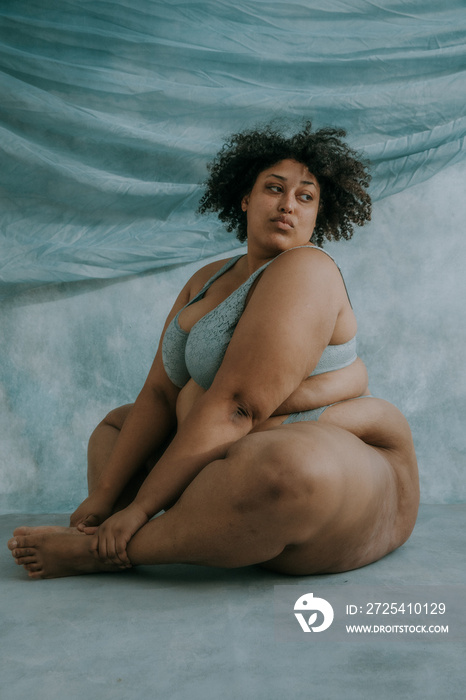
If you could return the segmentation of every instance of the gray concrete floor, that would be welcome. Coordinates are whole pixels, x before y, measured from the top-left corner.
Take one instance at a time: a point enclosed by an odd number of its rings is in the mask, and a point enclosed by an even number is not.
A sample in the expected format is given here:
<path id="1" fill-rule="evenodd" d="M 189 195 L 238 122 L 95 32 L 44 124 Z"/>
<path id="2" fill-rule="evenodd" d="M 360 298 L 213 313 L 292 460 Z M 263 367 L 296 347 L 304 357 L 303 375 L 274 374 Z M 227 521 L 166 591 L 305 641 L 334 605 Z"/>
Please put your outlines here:
<path id="1" fill-rule="evenodd" d="M 376 564 L 348 573 L 329 576 L 291 578 L 272 574 L 255 567 L 237 570 L 213 569 L 186 565 L 143 567 L 121 574 L 108 574 L 43 581 L 28 581 L 22 568 L 15 565 L 6 547 L 1 548 L 1 579 L 0 676 L 1 696 L 7 700 L 72 700 L 92 697 L 98 700 L 141 700 L 149 697 L 176 700 L 245 700 L 312 699 L 384 700 L 397 698 L 455 700 L 465 698 L 465 673 L 466 631 L 454 640 L 441 636 L 415 640 L 406 638 L 327 642 L 322 635 L 305 635 L 297 641 L 280 641 L 274 634 L 274 590 L 279 586 L 305 587 L 322 596 L 336 585 L 367 584 L 377 589 L 389 584 L 433 585 L 466 584 L 465 540 L 466 505 L 422 505 L 414 534 L 404 546 Z M 15 526 L 66 522 L 65 515 L 13 515 L 0 516 L 1 539 L 6 542 Z"/>

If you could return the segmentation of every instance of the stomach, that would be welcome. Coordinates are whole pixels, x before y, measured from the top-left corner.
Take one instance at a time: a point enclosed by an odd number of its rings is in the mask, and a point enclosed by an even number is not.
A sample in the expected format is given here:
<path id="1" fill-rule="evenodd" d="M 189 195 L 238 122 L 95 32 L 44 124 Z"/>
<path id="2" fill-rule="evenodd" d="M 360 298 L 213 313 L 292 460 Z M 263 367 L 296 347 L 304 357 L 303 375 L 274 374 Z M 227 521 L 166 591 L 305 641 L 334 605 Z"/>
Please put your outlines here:
<path id="1" fill-rule="evenodd" d="M 291 413 L 313 409 L 369 394 L 367 369 L 361 359 L 357 358 L 352 364 L 344 368 L 314 376 L 307 377 L 285 401 L 278 407 L 268 419 L 254 428 L 253 433 L 279 426 Z M 177 423 L 181 424 L 199 399 L 206 391 L 191 378 L 178 394 L 176 407 Z"/>

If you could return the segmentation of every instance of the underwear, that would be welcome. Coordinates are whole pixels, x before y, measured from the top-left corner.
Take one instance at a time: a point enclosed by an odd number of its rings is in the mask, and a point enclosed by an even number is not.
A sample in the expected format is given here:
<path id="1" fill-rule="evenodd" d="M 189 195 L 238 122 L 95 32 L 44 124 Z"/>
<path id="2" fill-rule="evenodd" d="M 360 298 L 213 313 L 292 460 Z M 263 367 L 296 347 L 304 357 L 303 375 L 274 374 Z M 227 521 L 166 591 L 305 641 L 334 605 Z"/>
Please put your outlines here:
<path id="1" fill-rule="evenodd" d="M 359 399 L 364 398 L 373 398 L 372 394 L 366 394 L 368 395 L 363 395 L 342 401 L 337 402 L 321 407 L 301 412 L 297 412 L 289 414 L 287 418 L 283 421 L 282 425 L 287 424 L 298 422 L 314 421 L 318 421 L 320 417 L 327 408 L 337 405 L 346 401 Z"/>
<path id="2" fill-rule="evenodd" d="M 181 309 L 167 327 L 162 345 L 162 357 L 165 370 L 169 378 L 175 386 L 182 388 L 190 378 L 206 390 L 210 387 L 220 366 L 237 324 L 244 310 L 247 297 L 254 282 L 272 261 L 272 259 L 257 270 L 222 302 L 198 321 L 189 332 L 180 327 L 178 319 Z M 343 368 L 353 363 L 356 359 L 356 336 L 345 343 L 337 345 L 330 345 L 325 348 L 318 363 L 311 376 Z M 243 256 L 239 255 L 229 260 L 183 308 L 192 304 L 202 298 L 213 282 L 231 268 Z M 333 259 L 327 252 L 320 248 L 316 248 L 324 253 Z"/>

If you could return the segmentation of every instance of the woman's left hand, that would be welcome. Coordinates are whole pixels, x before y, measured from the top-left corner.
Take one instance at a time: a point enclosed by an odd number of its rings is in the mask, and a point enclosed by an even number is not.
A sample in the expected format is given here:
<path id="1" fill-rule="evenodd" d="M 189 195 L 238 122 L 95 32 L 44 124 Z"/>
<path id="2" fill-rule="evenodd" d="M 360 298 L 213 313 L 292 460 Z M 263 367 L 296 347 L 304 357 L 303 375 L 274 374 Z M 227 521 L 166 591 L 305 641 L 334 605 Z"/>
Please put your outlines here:
<path id="1" fill-rule="evenodd" d="M 115 564 L 123 568 L 130 568 L 132 565 L 126 552 L 126 548 L 128 543 L 132 537 L 149 519 L 146 513 L 137 504 L 133 503 L 127 507 L 111 516 L 97 528 L 94 527 L 84 528 L 85 533 L 94 537 L 91 549 L 102 562 Z"/>

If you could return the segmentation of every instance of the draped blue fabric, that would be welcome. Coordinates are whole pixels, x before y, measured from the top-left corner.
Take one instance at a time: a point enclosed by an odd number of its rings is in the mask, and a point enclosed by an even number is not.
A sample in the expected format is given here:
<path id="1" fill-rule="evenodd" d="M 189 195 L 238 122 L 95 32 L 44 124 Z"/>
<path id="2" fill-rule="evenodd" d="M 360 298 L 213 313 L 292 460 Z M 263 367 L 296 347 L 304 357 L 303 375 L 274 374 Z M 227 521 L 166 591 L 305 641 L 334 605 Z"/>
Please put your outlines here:
<path id="1" fill-rule="evenodd" d="M 2 0 L 0 7 L 0 145 L 1 149 L 0 272 L 4 293 L 20 284 L 121 276 L 199 259 L 233 248 L 236 244 L 214 217 L 195 216 L 207 164 L 231 132 L 274 119 L 293 126 L 311 117 L 316 127 L 331 124 L 347 128 L 349 142 L 373 160 L 372 194 L 377 200 L 425 179 L 464 157 L 466 74 L 466 10 L 464 0 L 387 0 L 383 3 L 366 0 L 237 1 L 141 0 Z"/>

